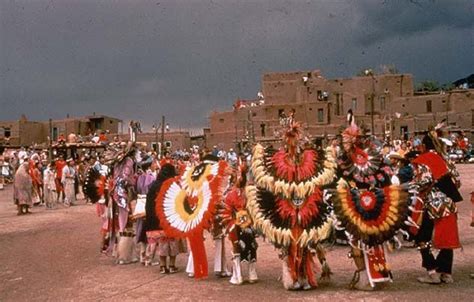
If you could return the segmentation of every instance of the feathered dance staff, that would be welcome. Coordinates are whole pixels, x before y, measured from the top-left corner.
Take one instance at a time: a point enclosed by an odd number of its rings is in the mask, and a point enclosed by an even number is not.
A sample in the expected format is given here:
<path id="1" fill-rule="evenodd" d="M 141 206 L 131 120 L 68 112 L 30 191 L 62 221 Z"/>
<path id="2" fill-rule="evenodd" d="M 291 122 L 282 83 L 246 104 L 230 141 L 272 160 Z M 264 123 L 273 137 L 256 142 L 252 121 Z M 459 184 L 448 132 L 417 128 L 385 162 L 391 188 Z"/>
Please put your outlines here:
<path id="1" fill-rule="evenodd" d="M 283 284 L 286 289 L 309 289 L 317 286 L 313 256 L 316 251 L 316 246 L 321 239 L 321 229 L 328 221 L 329 207 L 323 200 L 322 187 L 331 183 L 335 177 L 335 169 L 336 165 L 330 151 L 322 152 L 316 150 L 308 143 L 301 145 L 302 138 L 300 125 L 294 120 L 294 112 L 288 117 L 282 117 L 281 124 L 284 129 L 284 146 L 279 150 L 275 150 L 270 147 L 266 148 L 259 144 L 254 147 L 251 168 L 255 181 L 255 185 L 246 186 L 247 207 L 256 228 L 261 231 L 268 240 L 281 250 L 281 257 L 283 261 Z"/>

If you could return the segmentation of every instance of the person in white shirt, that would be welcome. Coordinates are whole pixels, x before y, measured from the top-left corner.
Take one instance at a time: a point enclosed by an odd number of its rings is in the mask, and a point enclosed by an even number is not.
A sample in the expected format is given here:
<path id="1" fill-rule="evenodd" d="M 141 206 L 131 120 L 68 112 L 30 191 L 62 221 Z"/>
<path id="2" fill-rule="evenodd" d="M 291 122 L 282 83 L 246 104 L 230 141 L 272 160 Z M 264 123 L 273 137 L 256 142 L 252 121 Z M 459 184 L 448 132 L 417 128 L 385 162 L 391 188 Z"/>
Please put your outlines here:
<path id="1" fill-rule="evenodd" d="M 47 209 L 52 209 L 56 208 L 56 188 L 55 177 L 56 179 L 55 165 L 54 163 L 50 163 L 44 171 L 43 174 L 44 197 L 45 204 Z"/>
<path id="2" fill-rule="evenodd" d="M 75 187 L 74 188 L 75 182 L 75 176 L 76 172 L 74 166 L 74 161 L 71 157 L 66 161 L 67 165 L 63 168 L 62 174 L 62 178 L 61 181 L 64 187 L 65 195 L 65 199 L 64 204 L 67 206 L 74 205 L 74 204 L 76 200 Z"/>
<path id="3" fill-rule="evenodd" d="M 28 156 L 28 154 L 24 147 L 23 146 L 19 152 L 18 151 L 18 156 L 20 164 L 22 164 L 24 161 Z"/>
<path id="4" fill-rule="evenodd" d="M 230 164 L 235 167 L 236 166 L 237 166 L 238 161 L 238 157 L 236 152 L 235 152 L 231 147 L 227 155 L 227 159 Z"/>

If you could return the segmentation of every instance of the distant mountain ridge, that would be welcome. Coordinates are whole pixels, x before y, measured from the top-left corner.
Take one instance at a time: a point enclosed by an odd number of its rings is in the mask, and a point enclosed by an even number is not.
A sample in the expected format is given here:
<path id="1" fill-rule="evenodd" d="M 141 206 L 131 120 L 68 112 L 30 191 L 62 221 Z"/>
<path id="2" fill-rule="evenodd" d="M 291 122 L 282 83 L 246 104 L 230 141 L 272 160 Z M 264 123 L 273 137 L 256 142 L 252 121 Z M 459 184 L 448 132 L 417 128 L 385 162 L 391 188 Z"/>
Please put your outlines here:
<path id="1" fill-rule="evenodd" d="M 464 78 L 457 80 L 452 83 L 455 87 L 458 87 L 467 84 L 468 88 L 474 88 L 474 74 L 472 74 Z"/>

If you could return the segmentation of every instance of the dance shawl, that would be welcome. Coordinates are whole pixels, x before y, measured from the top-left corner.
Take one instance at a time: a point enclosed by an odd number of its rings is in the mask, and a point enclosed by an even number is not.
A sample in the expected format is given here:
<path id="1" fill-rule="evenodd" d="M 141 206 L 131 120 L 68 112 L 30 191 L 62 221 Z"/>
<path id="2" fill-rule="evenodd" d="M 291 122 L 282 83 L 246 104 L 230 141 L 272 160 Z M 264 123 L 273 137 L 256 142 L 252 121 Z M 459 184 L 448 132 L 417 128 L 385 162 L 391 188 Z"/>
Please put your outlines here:
<path id="1" fill-rule="evenodd" d="M 228 164 L 224 161 L 210 163 L 206 162 L 196 166 L 188 167 L 182 175 L 168 180 L 163 184 L 156 200 L 156 212 L 160 220 L 160 224 L 167 236 L 178 238 L 188 238 L 193 256 L 194 266 L 195 278 L 200 278 L 208 276 L 207 258 L 203 238 L 203 230 L 209 228 L 214 216 L 216 203 L 223 199 L 223 194 L 227 189 L 229 181 L 228 170 Z"/>
<path id="2" fill-rule="evenodd" d="M 315 149 L 307 148 L 298 154 L 291 155 L 291 148 L 288 153 L 283 149 L 276 151 L 258 144 L 254 147 L 251 168 L 256 185 L 246 186 L 247 207 L 254 222 L 254 226 L 263 233 L 268 240 L 278 248 L 288 248 L 288 263 L 293 280 L 297 280 L 297 276 L 300 272 L 304 271 L 311 285 L 316 286 L 310 253 L 306 253 L 306 248 L 312 244 L 316 244 L 321 239 L 320 230 L 327 221 L 330 210 L 327 204 L 323 201 L 321 187 L 330 184 L 335 177 L 335 171 L 336 165 L 329 149 L 324 152 L 319 152 Z"/>

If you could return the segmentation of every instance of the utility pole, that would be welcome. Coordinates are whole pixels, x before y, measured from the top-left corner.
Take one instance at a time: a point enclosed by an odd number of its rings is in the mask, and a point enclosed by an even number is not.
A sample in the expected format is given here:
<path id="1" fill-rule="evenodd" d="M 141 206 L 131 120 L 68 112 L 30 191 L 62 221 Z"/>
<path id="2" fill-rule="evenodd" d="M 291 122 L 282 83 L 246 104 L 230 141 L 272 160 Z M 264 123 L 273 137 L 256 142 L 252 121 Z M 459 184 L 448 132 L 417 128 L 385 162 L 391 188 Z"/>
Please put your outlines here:
<path id="1" fill-rule="evenodd" d="M 158 131 L 159 125 L 158 127 L 156 120 L 152 127 L 153 132 L 154 130 L 155 137 L 155 141 L 154 139 L 155 145 L 155 150 L 154 150 L 157 154 L 158 156 Z"/>
<path id="2" fill-rule="evenodd" d="M 450 92 L 449 90 L 448 95 L 446 102 L 446 125 L 449 126 L 449 114 L 450 108 L 451 94 L 451 90 Z"/>
<path id="3" fill-rule="evenodd" d="M 165 123 L 165 117 L 163 114 L 162 118 L 161 129 L 161 156 L 165 155 L 164 154 L 164 139 Z"/>
<path id="4" fill-rule="evenodd" d="M 371 100 L 370 104 L 371 110 L 370 115 L 371 113 L 371 130 L 372 136 L 375 136 L 374 117 L 374 105 L 375 99 L 374 101 L 375 95 L 375 79 L 373 71 L 370 69 L 364 71 L 366 75 L 371 77 L 372 81 L 372 85 Z"/>
<path id="5" fill-rule="evenodd" d="M 52 159 L 52 120 L 50 117 L 49 122 L 49 132 L 48 149 L 49 160 L 51 163 Z"/>
<path id="6" fill-rule="evenodd" d="M 374 101 L 375 95 L 374 88 L 373 86 L 373 89 L 371 99 L 371 131 L 373 136 L 375 137 L 374 120 Z M 374 86 L 374 83 L 373 85 Z"/>
<path id="7" fill-rule="evenodd" d="M 237 124 L 234 124 L 235 136 L 235 150 L 239 150 L 239 152 L 241 151 L 240 148 L 240 144 L 238 142 Z"/>
<path id="8" fill-rule="evenodd" d="M 252 146 L 255 141 L 254 130 L 252 118 L 252 112 L 250 109 L 248 112 L 248 117 L 249 127 L 248 132 L 249 130 L 249 142 Z"/>

